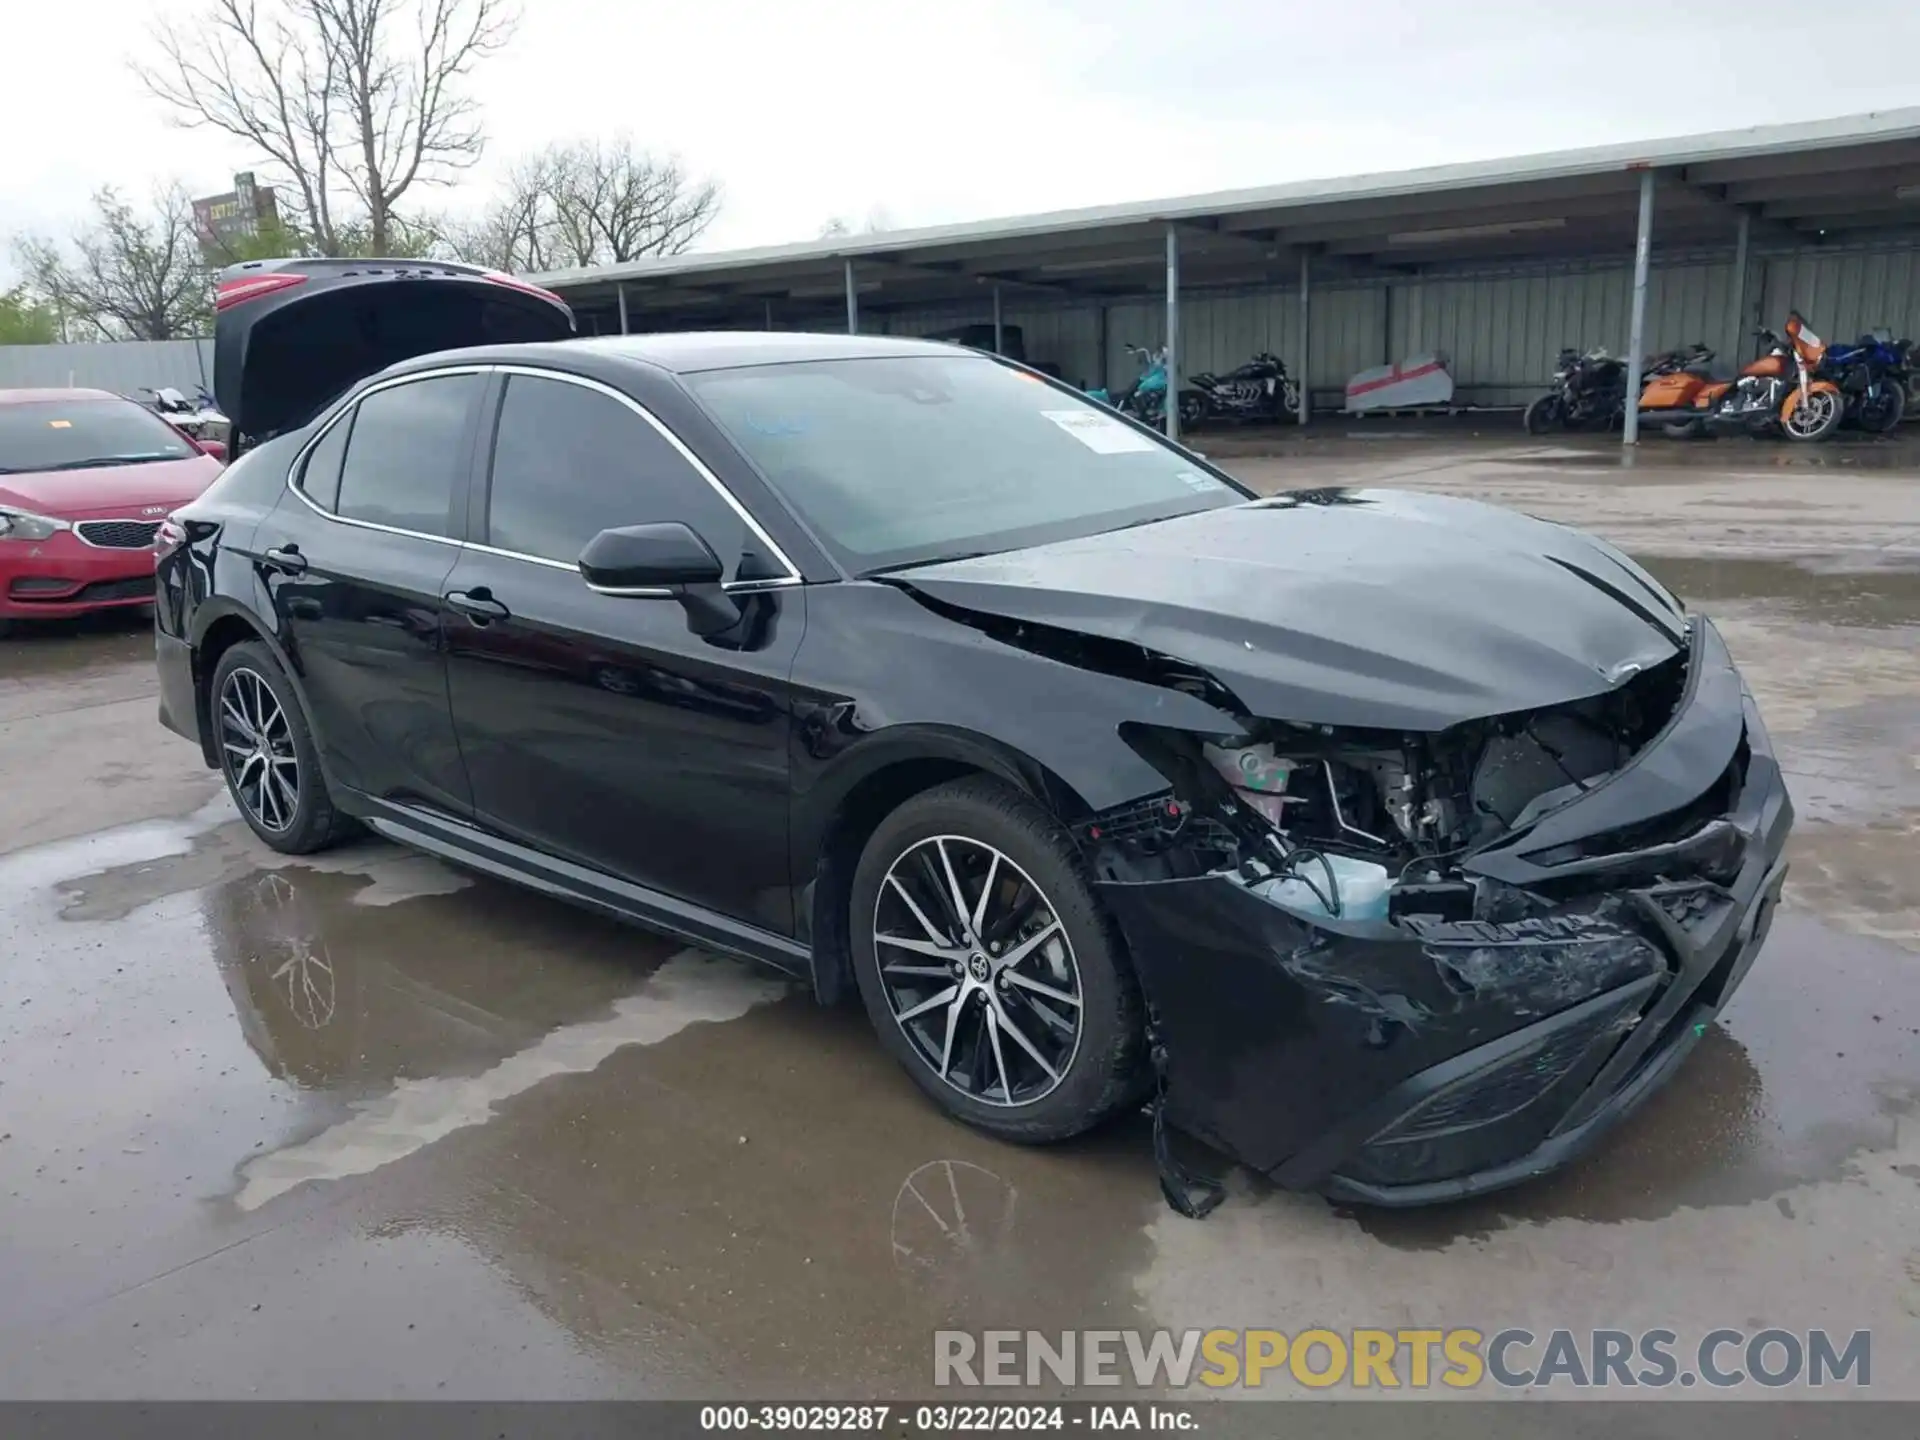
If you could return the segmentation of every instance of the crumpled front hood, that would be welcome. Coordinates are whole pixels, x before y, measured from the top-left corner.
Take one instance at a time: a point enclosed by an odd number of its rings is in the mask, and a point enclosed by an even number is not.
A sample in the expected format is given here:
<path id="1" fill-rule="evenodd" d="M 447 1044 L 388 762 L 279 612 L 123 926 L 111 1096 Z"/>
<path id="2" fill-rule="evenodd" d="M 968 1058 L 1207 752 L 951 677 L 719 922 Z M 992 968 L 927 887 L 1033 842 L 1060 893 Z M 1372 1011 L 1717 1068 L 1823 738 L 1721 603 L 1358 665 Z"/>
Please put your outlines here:
<path id="1" fill-rule="evenodd" d="M 1257 716 L 1311 723 L 1432 731 L 1475 718 L 1565 703 L 1613 689 L 1636 672 L 1674 656 L 1684 645 L 1685 616 L 1658 583 L 1607 543 L 1547 522 L 1465 499 L 1385 490 L 1325 490 L 1288 495 L 1097 536 L 899 572 L 896 582 L 943 605 L 1137 644 L 1205 669 Z"/>

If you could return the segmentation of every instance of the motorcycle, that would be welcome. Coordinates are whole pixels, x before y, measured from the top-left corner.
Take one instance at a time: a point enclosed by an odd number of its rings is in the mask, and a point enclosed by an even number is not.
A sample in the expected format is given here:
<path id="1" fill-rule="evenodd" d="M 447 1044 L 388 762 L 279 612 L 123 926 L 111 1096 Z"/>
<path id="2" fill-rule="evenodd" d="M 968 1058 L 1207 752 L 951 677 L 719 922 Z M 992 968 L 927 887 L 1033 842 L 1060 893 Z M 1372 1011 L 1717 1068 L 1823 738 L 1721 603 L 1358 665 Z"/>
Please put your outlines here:
<path id="1" fill-rule="evenodd" d="M 1755 435 L 1778 432 L 1799 443 L 1825 440 L 1837 429 L 1845 413 L 1844 398 L 1837 384 L 1817 374 L 1828 348 L 1795 311 L 1789 314 L 1783 336 L 1764 329 L 1755 332 L 1763 351 L 1731 381 L 1713 380 L 1704 368 L 1714 353 L 1701 344 L 1659 358 L 1640 397 L 1639 412 L 1676 439 L 1740 429 Z"/>
<path id="2" fill-rule="evenodd" d="M 1561 429 L 1610 428 L 1619 423 L 1625 411 L 1626 378 L 1624 361 L 1610 356 L 1603 347 L 1585 353 L 1566 347 L 1557 358 L 1551 389 L 1528 405 L 1522 420 L 1527 433 L 1538 435 Z"/>
<path id="3" fill-rule="evenodd" d="M 140 393 L 147 398 L 140 402 L 194 441 L 223 439 L 228 425 L 227 417 L 219 411 L 213 397 L 201 388 L 194 399 L 188 399 L 178 388 L 168 387 L 155 388 L 143 387 Z"/>
<path id="4" fill-rule="evenodd" d="M 1133 383 L 1115 397 L 1103 389 L 1087 391 L 1090 397 L 1135 417 L 1143 423 L 1156 428 L 1164 428 L 1164 406 L 1168 381 L 1164 348 L 1151 350 L 1129 344 L 1123 346 L 1142 368 Z M 1204 417 L 1205 401 L 1199 391 L 1190 388 L 1180 391 L 1179 412 L 1182 427 L 1195 427 Z"/>
<path id="5" fill-rule="evenodd" d="M 1845 399 L 1844 422 L 1874 434 L 1888 433 L 1899 424 L 1907 408 L 1909 382 L 1908 363 L 1909 342 L 1894 342 L 1889 331 L 1877 331 L 1864 336 L 1852 346 L 1830 346 L 1818 372 L 1838 385 Z"/>
<path id="6" fill-rule="evenodd" d="M 1206 371 L 1189 377 L 1192 385 L 1204 404 L 1196 420 L 1188 421 L 1183 393 L 1182 425 L 1194 429 L 1199 423 L 1216 418 L 1242 422 L 1274 423 L 1297 416 L 1299 392 L 1283 361 L 1269 352 L 1262 352 L 1222 377 Z"/>

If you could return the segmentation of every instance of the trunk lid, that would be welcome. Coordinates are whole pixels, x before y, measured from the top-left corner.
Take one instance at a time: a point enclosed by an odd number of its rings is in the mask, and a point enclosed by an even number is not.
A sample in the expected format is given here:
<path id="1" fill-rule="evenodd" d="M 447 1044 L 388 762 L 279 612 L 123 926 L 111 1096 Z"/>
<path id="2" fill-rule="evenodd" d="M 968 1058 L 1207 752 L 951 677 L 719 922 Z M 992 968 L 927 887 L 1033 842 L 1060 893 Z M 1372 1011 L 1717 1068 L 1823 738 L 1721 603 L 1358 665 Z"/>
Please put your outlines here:
<path id="1" fill-rule="evenodd" d="M 332 399 L 363 378 L 413 356 L 471 346 L 560 340 L 573 334 L 572 312 L 557 296 L 510 276 L 466 265 L 414 260 L 296 258 L 251 262 L 231 267 L 221 273 L 216 294 L 214 393 L 234 432 L 253 442 L 303 426 Z"/>

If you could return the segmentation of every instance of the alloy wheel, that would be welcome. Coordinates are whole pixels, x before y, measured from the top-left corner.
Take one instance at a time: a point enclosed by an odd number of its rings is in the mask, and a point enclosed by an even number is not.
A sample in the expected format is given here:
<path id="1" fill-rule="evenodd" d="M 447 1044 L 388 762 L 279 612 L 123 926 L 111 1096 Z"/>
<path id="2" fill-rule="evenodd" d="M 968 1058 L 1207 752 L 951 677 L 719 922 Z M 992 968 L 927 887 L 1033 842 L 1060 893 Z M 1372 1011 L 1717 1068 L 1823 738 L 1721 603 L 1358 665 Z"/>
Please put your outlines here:
<path id="1" fill-rule="evenodd" d="M 288 719 L 266 680 L 255 671 L 240 666 L 228 674 L 218 698 L 218 728 L 223 764 L 235 795 L 254 821 L 271 832 L 284 832 L 292 826 L 298 810 L 301 778 Z"/>
<path id="2" fill-rule="evenodd" d="M 1817 436 L 1830 427 L 1840 402 L 1837 396 L 1829 392 L 1817 391 L 1810 394 L 1804 403 L 1796 405 L 1784 423 L 1789 432 L 1798 438 Z"/>
<path id="3" fill-rule="evenodd" d="M 1078 1051 L 1082 1029 L 1082 987 L 1072 947 L 1051 900 L 1013 860 L 990 845 L 961 836 L 943 834 L 918 842 L 898 857 L 886 873 L 875 902 L 873 932 L 878 970 L 891 1012 L 916 1053 L 946 1084 L 977 1102 L 1011 1108 L 1032 1104 L 1052 1092 L 1066 1076 Z"/>

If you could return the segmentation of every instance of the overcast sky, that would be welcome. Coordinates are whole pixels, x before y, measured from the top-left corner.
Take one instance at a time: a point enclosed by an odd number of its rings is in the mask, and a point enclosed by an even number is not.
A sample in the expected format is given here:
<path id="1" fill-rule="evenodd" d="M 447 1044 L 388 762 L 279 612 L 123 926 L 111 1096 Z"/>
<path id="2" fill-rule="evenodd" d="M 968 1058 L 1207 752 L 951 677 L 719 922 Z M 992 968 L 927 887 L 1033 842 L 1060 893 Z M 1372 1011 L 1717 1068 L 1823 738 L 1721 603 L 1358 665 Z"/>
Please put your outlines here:
<path id="1" fill-rule="evenodd" d="M 1920 104 L 1920 5 L 1896 3 L 1841 13 L 1792 0 L 1748 0 L 1742 7 L 1578 6 L 1539 0 L 1357 0 L 1156 0 L 526 0 L 515 41 L 476 75 L 490 140 L 486 161 L 457 190 L 409 197 L 437 210 L 480 206 L 492 171 L 549 140 L 623 132 L 723 181 L 726 207 L 701 249 L 811 239 L 830 215 L 859 219 L 878 206 L 899 227 L 1532 152 Z M 255 158 L 217 135 L 173 129 L 127 68 L 155 12 L 190 17 L 198 0 L 11 0 L 4 24 L 8 65 L 0 97 L 0 239 L 24 228 L 65 233 L 103 182 L 138 193 L 169 177 L 213 194 Z M 0 243 L 0 280 L 13 274 Z"/>

